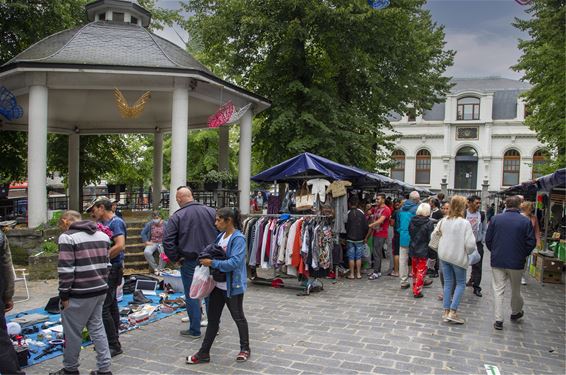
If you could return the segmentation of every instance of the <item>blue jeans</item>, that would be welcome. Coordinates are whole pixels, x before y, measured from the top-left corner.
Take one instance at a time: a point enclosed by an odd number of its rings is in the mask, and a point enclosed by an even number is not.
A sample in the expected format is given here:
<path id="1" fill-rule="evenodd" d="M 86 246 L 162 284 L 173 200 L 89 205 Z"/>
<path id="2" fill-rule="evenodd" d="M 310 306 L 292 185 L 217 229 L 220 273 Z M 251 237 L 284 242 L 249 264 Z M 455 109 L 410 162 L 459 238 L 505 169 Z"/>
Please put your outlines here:
<path id="1" fill-rule="evenodd" d="M 200 336 L 201 334 L 201 318 L 200 301 L 197 299 L 192 299 L 189 297 L 190 293 L 190 289 L 195 269 L 197 265 L 197 260 L 192 261 L 184 260 L 183 264 L 181 267 L 181 276 L 183 284 L 186 302 L 186 306 L 188 314 L 190 320 L 189 327 L 189 332 L 191 335 Z"/>
<path id="2" fill-rule="evenodd" d="M 359 260 L 361 259 L 364 251 L 365 246 L 365 242 L 352 242 L 348 241 L 347 244 L 347 254 L 348 258 L 350 261 Z"/>
<path id="3" fill-rule="evenodd" d="M 459 267 L 447 262 L 442 261 L 441 265 L 444 277 L 443 304 L 444 309 L 451 309 L 457 311 L 466 286 L 466 269 Z M 453 296 L 452 293 L 454 282 L 456 285 Z"/>

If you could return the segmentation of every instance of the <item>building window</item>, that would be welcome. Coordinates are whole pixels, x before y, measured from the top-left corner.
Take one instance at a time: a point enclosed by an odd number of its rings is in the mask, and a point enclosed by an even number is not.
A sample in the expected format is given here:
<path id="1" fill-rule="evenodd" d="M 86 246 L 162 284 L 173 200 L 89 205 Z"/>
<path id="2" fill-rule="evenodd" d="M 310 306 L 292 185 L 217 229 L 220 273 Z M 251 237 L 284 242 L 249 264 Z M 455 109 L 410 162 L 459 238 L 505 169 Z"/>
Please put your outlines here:
<path id="1" fill-rule="evenodd" d="M 98 15 L 99 21 L 104 21 L 106 18 L 106 13 L 104 12 L 102 13 L 101 13 Z"/>
<path id="2" fill-rule="evenodd" d="M 456 139 L 459 140 L 477 140 L 479 131 L 478 127 L 457 127 L 456 134 Z"/>
<path id="3" fill-rule="evenodd" d="M 138 19 L 137 18 L 132 16 L 131 19 L 131 21 L 129 21 L 133 24 L 137 24 L 138 23 Z"/>
<path id="4" fill-rule="evenodd" d="M 532 170 L 532 179 L 535 179 L 543 176 L 542 169 L 544 166 L 548 159 L 548 155 L 545 151 L 541 150 L 539 150 L 534 153 L 533 157 Z"/>
<path id="5" fill-rule="evenodd" d="M 404 181 L 405 169 L 405 154 L 403 151 L 399 150 L 395 150 L 393 153 L 392 157 L 395 163 L 391 170 L 391 178 L 401 181 Z"/>
<path id="6" fill-rule="evenodd" d="M 430 184 L 431 157 L 430 151 L 424 149 L 417 151 L 416 160 L 416 173 L 415 184 Z"/>
<path id="7" fill-rule="evenodd" d="M 124 22 L 124 13 L 114 12 L 113 11 L 113 16 L 112 20 L 116 22 Z"/>
<path id="8" fill-rule="evenodd" d="M 457 120 L 479 120 L 480 108 L 480 99 L 475 97 L 465 97 L 457 100 Z"/>
<path id="9" fill-rule="evenodd" d="M 511 149 L 507 151 L 504 155 L 503 164 L 503 186 L 509 186 L 519 184 L 520 176 L 520 153 L 516 150 Z"/>

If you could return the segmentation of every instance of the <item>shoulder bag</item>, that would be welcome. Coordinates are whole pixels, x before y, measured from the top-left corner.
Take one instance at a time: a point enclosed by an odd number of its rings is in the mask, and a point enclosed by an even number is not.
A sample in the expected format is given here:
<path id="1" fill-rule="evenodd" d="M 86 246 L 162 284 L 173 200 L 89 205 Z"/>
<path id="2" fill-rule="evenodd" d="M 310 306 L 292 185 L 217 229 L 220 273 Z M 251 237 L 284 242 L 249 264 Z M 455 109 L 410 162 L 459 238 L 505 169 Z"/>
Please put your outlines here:
<path id="1" fill-rule="evenodd" d="M 309 191 L 306 182 L 304 182 L 301 187 L 301 188 L 298 193 L 296 199 L 296 210 L 299 211 L 304 211 L 311 210 L 313 207 L 314 201 L 314 197 Z"/>
<path id="2" fill-rule="evenodd" d="M 441 226 L 445 219 L 441 219 L 437 226 L 431 235 L 431 237 L 428 246 L 431 250 L 438 251 L 439 243 L 442 236 Z"/>

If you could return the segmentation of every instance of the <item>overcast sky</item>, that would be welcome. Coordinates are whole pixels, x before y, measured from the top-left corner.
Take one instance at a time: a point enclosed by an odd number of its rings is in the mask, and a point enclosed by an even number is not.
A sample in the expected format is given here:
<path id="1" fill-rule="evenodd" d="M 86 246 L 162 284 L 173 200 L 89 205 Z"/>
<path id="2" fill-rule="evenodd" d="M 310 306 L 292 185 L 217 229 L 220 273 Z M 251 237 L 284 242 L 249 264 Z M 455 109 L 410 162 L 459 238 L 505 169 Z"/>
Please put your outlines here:
<path id="1" fill-rule="evenodd" d="M 520 78 L 522 74 L 512 71 L 510 66 L 516 64 L 521 54 L 517 47 L 518 38 L 528 38 L 511 24 L 515 17 L 527 18 L 526 7 L 519 4 L 514 0 L 429 0 L 426 8 L 430 10 L 434 20 L 438 23 L 445 26 L 447 48 L 457 51 L 454 64 L 446 73 L 456 77 L 474 77 L 497 76 L 516 79 Z M 177 44 L 183 46 L 181 39 L 187 40 L 187 34 L 177 26 L 174 30 L 168 28 L 157 33 Z M 160 0 L 158 5 L 169 8 L 178 8 L 179 0 Z"/>

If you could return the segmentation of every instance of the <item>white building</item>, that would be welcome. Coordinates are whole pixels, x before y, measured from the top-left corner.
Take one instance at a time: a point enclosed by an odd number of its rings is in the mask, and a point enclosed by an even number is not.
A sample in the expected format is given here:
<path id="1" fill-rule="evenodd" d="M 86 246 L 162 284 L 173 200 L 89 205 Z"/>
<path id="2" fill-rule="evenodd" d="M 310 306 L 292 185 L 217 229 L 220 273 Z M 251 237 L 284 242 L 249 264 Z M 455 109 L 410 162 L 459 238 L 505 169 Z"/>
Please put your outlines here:
<path id="1" fill-rule="evenodd" d="M 421 114 L 407 114 L 392 118 L 393 129 L 400 134 L 393 156 L 398 161 L 391 171 L 391 177 L 416 185 L 440 190 L 444 178 L 447 189 L 482 190 L 482 185 L 490 191 L 498 191 L 502 188 L 516 184 L 538 175 L 533 169 L 533 165 L 544 163 L 545 153 L 543 146 L 536 138 L 536 134 L 524 125 L 526 107 L 519 95 L 530 87 L 527 83 L 503 78 L 481 78 L 479 79 L 453 79 L 454 86 L 444 102 L 434 105 L 432 109 Z"/>

